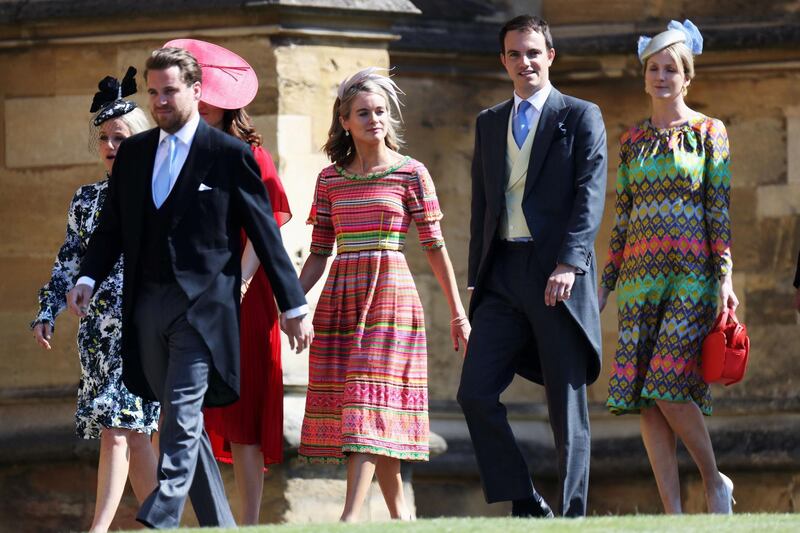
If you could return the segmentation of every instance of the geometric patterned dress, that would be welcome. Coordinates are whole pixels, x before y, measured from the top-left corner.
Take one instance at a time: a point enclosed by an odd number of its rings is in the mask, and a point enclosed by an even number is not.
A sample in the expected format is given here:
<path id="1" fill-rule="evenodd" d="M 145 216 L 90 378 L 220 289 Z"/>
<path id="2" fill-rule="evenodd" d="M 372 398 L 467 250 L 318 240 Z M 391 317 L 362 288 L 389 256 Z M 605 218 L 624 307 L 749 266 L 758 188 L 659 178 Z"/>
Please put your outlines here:
<path id="1" fill-rule="evenodd" d="M 160 411 L 158 403 L 145 400 L 129 392 L 122 381 L 121 335 L 122 329 L 122 258 L 119 259 L 106 279 L 99 284 L 90 301 L 85 317 L 80 318 L 77 339 L 81 373 L 78 387 L 75 419 L 77 436 L 86 439 L 97 439 L 104 428 L 123 428 L 149 434 L 156 430 Z M 66 294 L 73 286 L 92 234 L 97 224 L 107 194 L 108 180 L 104 180 L 80 187 L 73 197 L 69 209 L 66 236 L 55 260 L 50 279 L 39 291 L 39 311 L 31 326 L 47 322 L 52 328 L 58 314 L 66 308 Z"/>
<path id="2" fill-rule="evenodd" d="M 444 246 L 439 221 L 442 215 L 430 175 L 421 163 L 406 157 L 386 171 L 365 176 L 351 175 L 336 165 L 325 168 L 318 177 L 309 223 L 314 225 L 310 253 L 331 256 L 335 242 L 337 252 L 314 315 L 314 337 L 309 354 L 309 381 L 299 455 L 309 462 L 344 462 L 347 453 L 366 453 L 414 461 L 427 460 L 429 439 L 426 341 L 423 311 L 415 285 L 402 251 L 410 221 L 415 221 L 421 244 L 426 250 Z"/>
<path id="3" fill-rule="evenodd" d="M 709 386 L 704 383 L 698 367 L 702 341 L 715 321 L 720 277 L 732 271 L 732 261 L 728 251 L 731 239 L 729 212 L 730 184 L 729 145 L 726 131 L 722 121 L 700 115 L 679 126 L 658 130 L 646 120 L 629 129 L 621 138 L 620 163 L 617 176 L 616 216 L 611 236 L 607 263 L 602 274 L 601 286 L 617 292 L 619 326 L 618 341 L 610 378 L 607 406 L 613 414 L 639 412 L 640 408 L 653 406 L 656 400 L 695 402 L 704 414 L 710 415 L 712 410 Z"/>

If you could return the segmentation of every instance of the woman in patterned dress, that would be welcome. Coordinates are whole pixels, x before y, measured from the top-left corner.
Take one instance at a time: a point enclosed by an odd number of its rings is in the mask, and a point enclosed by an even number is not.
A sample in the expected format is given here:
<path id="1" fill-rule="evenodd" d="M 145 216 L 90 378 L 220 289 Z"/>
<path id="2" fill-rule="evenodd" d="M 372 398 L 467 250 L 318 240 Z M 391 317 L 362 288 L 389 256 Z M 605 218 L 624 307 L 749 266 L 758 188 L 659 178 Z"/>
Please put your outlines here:
<path id="1" fill-rule="evenodd" d="M 149 436 L 158 429 L 159 405 L 129 393 L 122 381 L 121 336 L 122 259 L 106 280 L 99 286 L 78 329 L 78 348 L 81 370 L 75 419 L 77 435 L 84 439 L 101 439 L 95 510 L 90 532 L 105 532 L 111 526 L 128 478 L 140 504 L 156 486 L 156 455 Z M 90 238 L 97 224 L 107 191 L 108 177 L 101 181 L 80 187 L 75 194 L 69 208 L 66 238 L 56 258 L 50 279 L 39 291 L 39 312 L 32 324 L 35 340 L 49 351 L 56 316 L 66 307 L 66 294 L 71 289 Z M 125 138 L 150 128 L 147 118 L 134 102 L 121 98 L 136 91 L 134 77 L 136 71 L 131 66 L 121 85 L 116 79 L 108 77 L 101 81 L 91 109 L 95 113 L 92 123 L 90 143 L 96 148 L 106 169 L 106 176 L 110 175 L 118 147 Z"/>
<path id="2" fill-rule="evenodd" d="M 216 460 L 232 464 L 240 502 L 238 524 L 243 525 L 258 524 L 266 465 L 280 463 L 283 457 L 283 390 L 280 331 L 278 323 L 278 311 L 271 286 L 251 244 L 242 231 L 243 242 L 240 323 L 240 399 L 229 406 L 204 409 L 205 426 Z M 256 74 L 245 60 L 224 47 L 197 39 L 176 39 L 163 46 L 187 49 L 202 66 L 203 89 L 199 106 L 199 114 L 211 126 L 221 130 L 249 144 L 260 170 L 262 180 L 268 192 L 273 213 L 280 227 L 292 218 L 287 197 L 270 154 L 262 145 L 262 139 L 244 108 L 256 97 L 258 86 Z"/>
<path id="3" fill-rule="evenodd" d="M 361 71 L 340 84 L 325 150 L 332 162 L 318 177 L 309 224 L 314 224 L 311 251 L 299 278 L 306 293 L 321 278 L 336 241 L 336 255 L 314 315 L 315 337 L 310 350 L 308 391 L 299 454 L 309 462 L 347 462 L 347 486 L 342 521 L 356 521 L 374 474 L 377 478 L 392 519 L 412 518 L 403 496 L 400 460 L 421 461 L 428 460 L 427 357 L 423 310 L 402 250 L 409 224 L 413 219 L 433 272 L 445 294 L 451 314 L 451 335 L 454 349 L 465 348 L 470 332 L 439 224 L 442 215 L 430 175 L 421 163 L 397 152 L 400 143 L 396 129 L 400 122 L 391 115 L 390 105 L 400 113 L 395 84 L 372 68 Z"/>
<path id="4" fill-rule="evenodd" d="M 715 320 L 718 298 L 721 304 L 735 309 L 739 303 L 733 291 L 731 273 L 729 201 L 730 191 L 729 146 L 724 123 L 690 109 L 683 99 L 694 76 L 693 56 L 702 51 L 702 37 L 692 22 L 671 22 L 667 30 L 651 39 L 640 37 L 639 56 L 644 68 L 645 92 L 650 96 L 652 115 L 622 134 L 617 184 L 616 215 L 610 242 L 609 258 L 604 270 L 599 291 L 600 309 L 604 307 L 610 292 L 616 288 L 619 319 L 619 336 L 610 381 L 607 405 L 613 414 L 640 413 L 641 433 L 666 513 L 682 512 L 676 453 L 677 438 L 681 439 L 701 472 L 709 513 L 731 513 L 733 483 L 717 469 L 714 450 L 702 415 L 711 415 L 711 394 L 698 369 L 702 341 Z"/>

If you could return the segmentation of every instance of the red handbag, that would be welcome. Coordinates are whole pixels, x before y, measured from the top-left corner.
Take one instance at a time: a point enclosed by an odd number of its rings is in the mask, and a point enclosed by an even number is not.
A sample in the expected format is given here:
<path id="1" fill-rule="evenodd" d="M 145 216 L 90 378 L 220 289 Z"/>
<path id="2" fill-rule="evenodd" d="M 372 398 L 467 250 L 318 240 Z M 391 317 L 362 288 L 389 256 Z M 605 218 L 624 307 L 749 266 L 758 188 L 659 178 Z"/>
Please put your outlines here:
<path id="1" fill-rule="evenodd" d="M 733 310 L 726 307 L 719 314 L 710 333 L 705 338 L 702 344 L 701 367 L 703 379 L 707 384 L 720 383 L 727 386 L 741 381 L 744 376 L 749 358 L 750 341 L 744 324 L 739 322 Z"/>

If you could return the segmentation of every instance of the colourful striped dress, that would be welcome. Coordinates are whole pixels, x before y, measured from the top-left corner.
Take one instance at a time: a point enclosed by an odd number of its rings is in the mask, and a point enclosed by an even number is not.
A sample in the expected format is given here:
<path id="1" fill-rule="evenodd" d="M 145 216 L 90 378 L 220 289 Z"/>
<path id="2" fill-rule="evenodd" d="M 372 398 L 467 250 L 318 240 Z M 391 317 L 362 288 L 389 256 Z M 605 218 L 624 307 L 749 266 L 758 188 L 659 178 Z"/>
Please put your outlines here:
<path id="1" fill-rule="evenodd" d="M 337 252 L 315 312 L 314 321 L 315 337 L 310 349 L 308 390 L 299 453 L 301 458 L 314 462 L 343 462 L 347 453 L 367 453 L 407 460 L 428 460 L 427 357 L 423 310 L 410 272 L 402 252 L 409 224 L 414 219 L 422 246 L 430 250 L 444 245 L 439 222 L 442 216 L 431 177 L 422 164 L 407 157 L 386 171 L 363 177 L 350 175 L 337 166 L 326 167 L 319 176 L 309 222 L 314 225 L 311 253 L 330 256 L 335 242 Z"/>
<path id="2" fill-rule="evenodd" d="M 617 291 L 619 330 L 617 347 L 610 378 L 607 406 L 615 414 L 637 412 L 659 400 L 682 402 L 694 401 L 705 415 L 712 414 L 710 388 L 703 382 L 698 366 L 702 340 L 713 324 L 717 308 L 719 277 L 731 272 L 729 203 L 730 191 L 729 146 L 725 127 L 719 120 L 700 115 L 679 126 L 657 130 L 648 120 L 634 126 L 621 137 L 620 164 L 617 177 L 616 217 L 610 240 L 609 258 L 602 275 L 601 286 Z"/>

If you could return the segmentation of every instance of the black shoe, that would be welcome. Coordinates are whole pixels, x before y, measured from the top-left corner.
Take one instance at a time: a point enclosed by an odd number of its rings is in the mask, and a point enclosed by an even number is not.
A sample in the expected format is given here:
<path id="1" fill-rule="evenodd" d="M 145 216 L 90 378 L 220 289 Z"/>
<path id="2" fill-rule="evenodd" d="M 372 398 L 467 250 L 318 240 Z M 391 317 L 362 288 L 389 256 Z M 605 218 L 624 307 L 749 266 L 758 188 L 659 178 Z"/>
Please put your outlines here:
<path id="1" fill-rule="evenodd" d="M 534 492 L 532 496 L 528 498 L 519 500 L 513 500 L 512 505 L 512 516 L 522 518 L 554 518 L 554 513 L 546 502 L 539 494 Z"/>

